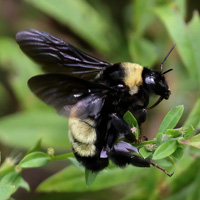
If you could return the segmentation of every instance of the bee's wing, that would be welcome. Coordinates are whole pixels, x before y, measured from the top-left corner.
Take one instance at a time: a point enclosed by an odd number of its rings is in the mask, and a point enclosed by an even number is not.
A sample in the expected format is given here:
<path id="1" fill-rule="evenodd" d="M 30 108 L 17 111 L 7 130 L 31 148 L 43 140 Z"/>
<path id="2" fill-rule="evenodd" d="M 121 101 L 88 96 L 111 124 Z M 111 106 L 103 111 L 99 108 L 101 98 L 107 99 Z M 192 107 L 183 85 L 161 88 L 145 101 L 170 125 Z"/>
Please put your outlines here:
<path id="1" fill-rule="evenodd" d="M 28 84 L 33 93 L 37 96 L 43 101 L 47 104 L 55 108 L 58 113 L 59 114 L 66 117 L 76 117 L 84 119 L 89 116 L 93 116 L 96 117 L 100 112 L 105 100 L 108 89 L 101 85 L 93 83 L 73 77 L 63 74 L 46 74 L 44 75 L 39 75 L 31 78 L 28 82 Z"/>
<path id="2" fill-rule="evenodd" d="M 48 33 L 36 30 L 30 29 L 32 30 L 22 31 L 16 34 L 16 40 L 23 52 L 33 59 L 35 61 L 43 66 L 44 71 L 54 73 L 62 73 L 70 75 L 83 79 L 88 80 L 95 77 L 99 72 L 107 67 L 112 65 L 112 64 L 102 61 L 84 53 L 70 44 Z"/>

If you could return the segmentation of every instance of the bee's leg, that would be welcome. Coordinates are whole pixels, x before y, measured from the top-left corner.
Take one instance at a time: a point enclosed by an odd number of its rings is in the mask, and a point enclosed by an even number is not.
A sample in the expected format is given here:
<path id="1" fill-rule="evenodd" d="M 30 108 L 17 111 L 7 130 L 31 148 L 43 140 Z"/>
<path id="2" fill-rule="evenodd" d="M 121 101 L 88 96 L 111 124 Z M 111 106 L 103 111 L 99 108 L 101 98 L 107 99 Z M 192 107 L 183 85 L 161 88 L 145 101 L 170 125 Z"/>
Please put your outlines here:
<path id="1" fill-rule="evenodd" d="M 121 136 L 128 140 L 128 142 L 132 143 L 136 141 L 136 137 L 135 136 L 131 131 L 131 127 L 121 118 L 115 113 L 113 113 L 109 115 L 111 116 L 109 123 L 108 121 L 107 129 L 106 144 L 105 148 L 109 150 L 109 151 L 112 150 L 116 142 L 120 137 Z"/>
<path id="2" fill-rule="evenodd" d="M 116 132 L 115 128 L 111 125 L 107 131 L 106 144 L 106 149 L 110 149 L 109 150 L 113 149 L 113 147 L 118 138 L 119 135 L 118 132 Z"/>
<path id="3" fill-rule="evenodd" d="M 167 175 L 170 177 L 174 174 L 172 173 L 168 173 L 165 169 L 153 162 L 149 159 L 145 159 L 139 156 L 134 155 L 129 152 L 122 151 L 118 151 L 114 149 L 108 152 L 107 153 L 109 159 L 118 166 L 123 168 L 124 167 L 129 164 L 133 165 L 137 167 L 150 167 L 151 165 L 157 168 L 162 171 Z"/>
<path id="4" fill-rule="evenodd" d="M 122 148 L 119 146 L 115 146 L 115 142 L 119 137 L 121 133 L 129 142 L 133 142 L 137 140 L 136 139 L 134 135 L 131 131 L 131 127 L 120 117 L 117 114 L 113 113 L 109 116 L 111 116 L 110 124 L 107 135 L 107 154 L 110 160 L 117 165 L 121 167 L 124 167 L 129 164 L 140 167 L 150 167 L 151 162 L 149 159 L 145 159 L 141 157 L 132 154 L 128 149 L 130 149 L 129 143 L 123 143 L 124 146 Z M 121 145 L 119 141 L 118 145 Z M 115 149 L 115 147 L 117 148 L 119 149 Z M 125 149 L 123 150 L 120 149 Z"/>
<path id="5" fill-rule="evenodd" d="M 138 108 L 138 107 L 133 109 L 129 109 L 136 119 L 139 125 L 139 126 L 144 122 L 146 121 L 147 113 L 146 109 L 144 108 Z"/>
<path id="6" fill-rule="evenodd" d="M 132 133 L 130 125 L 128 125 L 121 117 L 120 118 L 117 114 L 113 113 L 111 115 L 111 123 L 114 128 L 118 134 L 118 135 L 120 134 L 126 138 L 130 143 L 131 141 L 131 143 L 136 141 L 136 138 L 134 134 Z"/>
<path id="7" fill-rule="evenodd" d="M 120 167 L 125 167 L 125 166 L 130 164 L 139 167 L 150 167 L 151 163 L 151 160 L 149 159 L 145 159 L 141 157 L 134 155 L 129 152 L 122 151 L 118 151 L 114 149 L 106 153 L 111 161 Z"/>

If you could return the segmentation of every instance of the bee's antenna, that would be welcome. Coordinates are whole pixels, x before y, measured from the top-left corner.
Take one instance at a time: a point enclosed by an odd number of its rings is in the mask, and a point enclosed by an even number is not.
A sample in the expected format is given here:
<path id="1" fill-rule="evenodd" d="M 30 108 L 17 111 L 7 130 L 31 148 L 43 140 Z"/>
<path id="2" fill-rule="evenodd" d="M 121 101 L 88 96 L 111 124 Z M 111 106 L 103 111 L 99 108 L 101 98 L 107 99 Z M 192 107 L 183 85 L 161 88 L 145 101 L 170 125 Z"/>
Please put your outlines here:
<path id="1" fill-rule="evenodd" d="M 177 44 L 174 44 L 166 56 L 161 64 L 161 73 L 162 71 L 163 65 L 166 60 L 176 45 Z"/>
<path id="2" fill-rule="evenodd" d="M 164 72 L 161 74 L 163 75 L 173 70 L 174 69 L 169 69 Z"/>

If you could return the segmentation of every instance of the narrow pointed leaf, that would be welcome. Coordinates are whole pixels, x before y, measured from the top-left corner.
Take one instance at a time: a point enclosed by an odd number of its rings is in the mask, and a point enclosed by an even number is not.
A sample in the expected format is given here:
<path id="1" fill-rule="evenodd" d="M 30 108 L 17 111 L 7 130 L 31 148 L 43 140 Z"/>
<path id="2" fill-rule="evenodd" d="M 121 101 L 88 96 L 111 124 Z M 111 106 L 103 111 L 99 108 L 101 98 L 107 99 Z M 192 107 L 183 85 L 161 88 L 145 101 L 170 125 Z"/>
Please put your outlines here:
<path id="1" fill-rule="evenodd" d="M 162 143 L 156 150 L 153 155 L 153 159 L 152 157 L 153 160 L 158 160 L 166 157 L 172 155 L 170 154 L 174 153 L 177 148 L 178 147 L 177 142 L 176 140 L 169 140 L 169 141 Z"/>
<path id="2" fill-rule="evenodd" d="M 48 154 L 41 152 L 34 152 L 32 153 L 31 153 L 27 155 L 23 158 L 19 164 L 20 167 L 25 168 L 40 167 L 46 165 L 50 160 L 50 158 Z"/>
<path id="3" fill-rule="evenodd" d="M 13 185 L 15 187 L 15 191 L 17 191 L 18 188 L 23 188 L 27 190 L 28 191 L 30 191 L 30 188 L 27 182 L 22 178 L 21 174 L 15 171 L 13 172 L 11 172 L 7 174 L 1 179 L 0 183 L 9 185 Z"/>
<path id="4" fill-rule="evenodd" d="M 89 186 L 94 182 L 98 174 L 99 173 L 94 173 L 89 170 L 85 169 L 85 177 L 86 185 Z"/>
<path id="5" fill-rule="evenodd" d="M 10 185 L 2 184 L 0 184 L 0 199 L 2 200 L 6 200 L 12 195 L 15 190 L 15 187 Z"/>
<path id="6" fill-rule="evenodd" d="M 112 31 L 113 25 L 112 19 L 108 19 L 106 20 L 102 17 L 99 14 L 87 1 L 78 0 L 74 1 L 68 0 L 59 0 L 59 2 L 52 0 L 44 0 L 40 1 L 36 0 L 26 0 L 26 2 L 30 3 L 42 11 L 61 23 L 61 24 L 66 25 L 72 29 L 76 33 L 81 37 L 87 41 L 93 46 L 100 50 L 106 52 L 110 52 L 110 46 L 114 47 L 120 40 L 117 30 L 115 32 L 119 37 L 113 37 Z"/>
<path id="7" fill-rule="evenodd" d="M 187 119 L 184 125 L 186 127 L 188 127 L 192 125 L 195 129 L 199 123 L 200 109 L 200 98 L 198 98 L 197 101 L 196 101 L 194 106 Z"/>
<path id="8" fill-rule="evenodd" d="M 26 154 L 29 154 L 36 151 L 39 151 L 41 147 L 41 139 L 39 139 L 37 143 L 31 148 L 30 148 Z"/>
<path id="9" fill-rule="evenodd" d="M 191 78 L 199 83 L 198 63 L 198 59 L 199 59 L 195 54 L 195 50 L 192 43 L 197 42 L 200 40 L 194 36 L 196 35 L 194 34 L 189 31 L 187 26 L 184 20 L 180 14 L 173 9 L 171 4 L 169 4 L 165 6 L 156 7 L 155 12 L 159 18 L 165 26 L 170 35 L 172 39 L 176 44 L 176 48 L 178 51 L 184 64 L 187 69 L 189 73 Z M 194 42 L 191 42 L 191 37 L 193 41 Z M 197 26 L 196 29 L 200 29 Z"/>
<path id="10" fill-rule="evenodd" d="M 140 131 L 140 129 L 137 121 L 130 111 L 128 111 L 124 114 L 123 118 L 132 128 L 135 127 L 136 129 L 136 131 L 132 134 L 135 134 L 137 141 L 139 139 Z"/>
<path id="11" fill-rule="evenodd" d="M 200 134 L 197 135 L 192 137 L 188 140 L 181 140 L 182 143 L 188 145 L 193 146 L 200 149 Z"/>
<path id="12" fill-rule="evenodd" d="M 152 152 L 151 151 L 147 151 L 147 150 L 145 146 L 139 149 L 139 153 L 141 154 L 143 158 L 146 158 L 152 155 Z"/>
<path id="13" fill-rule="evenodd" d="M 163 120 L 159 128 L 158 133 L 166 133 L 164 132 L 168 129 L 173 129 L 176 125 L 180 119 L 182 115 L 184 108 L 182 105 L 180 106 L 178 106 L 173 109 L 169 111 Z"/>
<path id="14" fill-rule="evenodd" d="M 42 183 L 41 183 L 37 189 L 40 192 L 53 192 L 51 191 L 58 192 L 79 192 L 90 191 L 88 192 L 94 191 L 101 190 L 112 187 L 129 182 L 130 181 L 137 180 L 141 173 L 140 172 L 142 171 L 144 176 L 145 173 L 148 174 L 150 169 L 151 168 L 144 170 L 142 168 L 138 168 L 130 166 L 125 169 L 116 168 L 108 169 L 103 171 L 98 175 L 93 183 L 88 187 L 86 187 L 84 173 L 72 166 L 69 167 L 59 172 L 46 180 Z"/>

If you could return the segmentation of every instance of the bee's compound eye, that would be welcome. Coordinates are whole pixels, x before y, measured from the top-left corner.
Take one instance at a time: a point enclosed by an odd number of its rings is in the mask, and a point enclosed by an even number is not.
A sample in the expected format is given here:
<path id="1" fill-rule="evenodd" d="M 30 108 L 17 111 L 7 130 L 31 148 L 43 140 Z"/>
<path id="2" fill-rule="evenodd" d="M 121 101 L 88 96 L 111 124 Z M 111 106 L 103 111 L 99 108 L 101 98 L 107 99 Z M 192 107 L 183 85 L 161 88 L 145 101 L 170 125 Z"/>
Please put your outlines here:
<path id="1" fill-rule="evenodd" d="M 149 85 L 155 84 L 155 80 L 153 76 L 149 76 L 145 78 L 145 82 L 148 86 Z"/>

